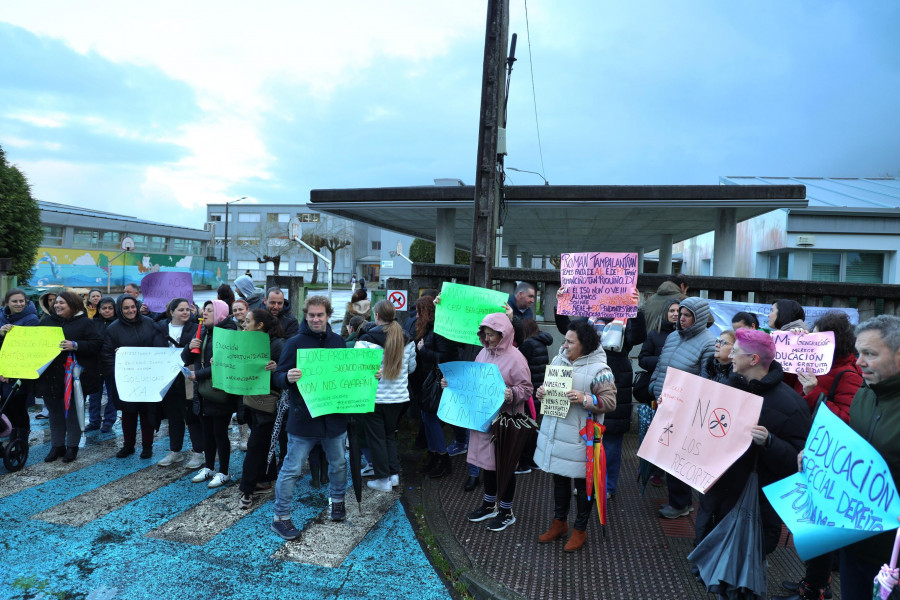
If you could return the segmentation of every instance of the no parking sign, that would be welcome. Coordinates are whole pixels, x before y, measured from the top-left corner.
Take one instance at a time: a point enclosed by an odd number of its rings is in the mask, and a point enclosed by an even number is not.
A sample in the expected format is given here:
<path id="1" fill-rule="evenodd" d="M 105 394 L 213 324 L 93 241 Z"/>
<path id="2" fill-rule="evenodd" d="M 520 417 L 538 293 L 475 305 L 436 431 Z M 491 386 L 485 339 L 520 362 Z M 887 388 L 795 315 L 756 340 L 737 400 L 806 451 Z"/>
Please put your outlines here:
<path id="1" fill-rule="evenodd" d="M 407 310 L 407 292 L 402 290 L 393 290 L 388 292 L 388 299 L 396 310 L 403 311 Z"/>

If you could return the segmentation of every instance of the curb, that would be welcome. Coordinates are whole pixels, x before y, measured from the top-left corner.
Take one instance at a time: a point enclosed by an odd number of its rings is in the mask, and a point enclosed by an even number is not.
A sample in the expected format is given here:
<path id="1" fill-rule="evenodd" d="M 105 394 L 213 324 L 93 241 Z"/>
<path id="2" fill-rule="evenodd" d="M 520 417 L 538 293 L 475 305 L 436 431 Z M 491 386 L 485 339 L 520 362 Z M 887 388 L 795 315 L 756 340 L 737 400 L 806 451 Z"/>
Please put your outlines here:
<path id="1" fill-rule="evenodd" d="M 440 480 L 435 480 L 425 477 L 422 484 L 422 502 L 425 520 L 441 552 L 461 581 L 463 581 L 471 594 L 480 600 L 526 600 L 526 598 L 511 590 L 488 575 L 484 570 L 473 564 L 469 556 L 453 534 L 442 507 L 440 496 Z"/>

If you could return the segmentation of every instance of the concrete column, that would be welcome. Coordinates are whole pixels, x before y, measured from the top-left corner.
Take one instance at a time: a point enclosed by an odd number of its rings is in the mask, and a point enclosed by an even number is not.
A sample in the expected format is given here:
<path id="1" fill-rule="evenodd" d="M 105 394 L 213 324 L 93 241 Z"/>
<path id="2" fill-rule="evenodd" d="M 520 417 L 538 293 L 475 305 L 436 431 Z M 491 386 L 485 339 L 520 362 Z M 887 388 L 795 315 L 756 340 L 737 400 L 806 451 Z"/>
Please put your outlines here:
<path id="1" fill-rule="evenodd" d="M 551 323 L 555 322 L 555 311 L 557 303 L 556 298 L 556 294 L 560 287 L 560 284 L 553 282 L 545 282 L 542 298 L 542 311 L 544 320 Z"/>
<path id="2" fill-rule="evenodd" d="M 716 222 L 714 238 L 713 263 L 713 277 L 733 277 L 735 273 L 735 263 L 737 236 L 736 231 L 736 208 L 716 208 Z"/>
<path id="3" fill-rule="evenodd" d="M 438 209 L 436 223 L 436 237 L 435 262 L 438 264 L 454 264 L 455 250 L 455 223 L 456 209 Z"/>
<path id="4" fill-rule="evenodd" d="M 513 268 L 517 268 L 517 245 L 511 244 L 507 246 L 507 251 L 508 267 Z"/>
<path id="5" fill-rule="evenodd" d="M 636 251 L 638 259 L 638 273 L 644 273 L 644 247 L 636 247 L 635 251 Z"/>
<path id="6" fill-rule="evenodd" d="M 659 260 L 658 273 L 663 274 L 672 274 L 672 256 L 673 234 L 663 234 L 661 237 L 659 252 Z"/>
<path id="7" fill-rule="evenodd" d="M 541 269 L 545 270 L 549 268 L 549 264 L 548 257 L 547 255 L 542 255 L 541 258 Z"/>
<path id="8" fill-rule="evenodd" d="M 532 254 L 527 252 L 521 252 L 521 264 L 522 268 L 528 269 L 532 268 Z"/>

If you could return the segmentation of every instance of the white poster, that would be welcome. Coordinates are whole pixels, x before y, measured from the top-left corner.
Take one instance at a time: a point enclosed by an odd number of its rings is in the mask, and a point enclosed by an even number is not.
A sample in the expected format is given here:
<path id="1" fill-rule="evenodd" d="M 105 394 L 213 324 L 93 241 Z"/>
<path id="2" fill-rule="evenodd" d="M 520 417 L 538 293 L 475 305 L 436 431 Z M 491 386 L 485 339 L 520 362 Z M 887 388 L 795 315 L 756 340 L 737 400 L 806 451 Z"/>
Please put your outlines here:
<path id="1" fill-rule="evenodd" d="M 183 364 L 181 357 L 181 348 L 122 347 L 117 350 L 115 358 L 115 382 L 120 400 L 132 402 L 160 402 L 179 373 Z"/>

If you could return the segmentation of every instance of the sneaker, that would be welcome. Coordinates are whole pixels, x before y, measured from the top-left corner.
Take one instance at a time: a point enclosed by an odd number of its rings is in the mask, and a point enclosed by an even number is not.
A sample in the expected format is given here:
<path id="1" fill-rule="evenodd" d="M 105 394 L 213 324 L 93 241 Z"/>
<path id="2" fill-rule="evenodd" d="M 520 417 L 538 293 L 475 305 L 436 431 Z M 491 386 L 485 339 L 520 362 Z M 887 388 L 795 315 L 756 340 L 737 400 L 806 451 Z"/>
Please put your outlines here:
<path id="1" fill-rule="evenodd" d="M 331 501 L 331 520 L 336 522 L 340 522 L 345 520 L 346 516 L 346 512 L 345 503 L 342 501 Z"/>
<path id="2" fill-rule="evenodd" d="M 530 474 L 532 472 L 532 468 L 530 466 L 526 465 L 516 466 L 515 474 L 518 475 Z"/>
<path id="3" fill-rule="evenodd" d="M 42 412 L 36 415 L 35 414 L 35 419 L 42 420 L 49 419 L 49 415 L 48 413 L 46 414 Z"/>
<path id="4" fill-rule="evenodd" d="M 113 425 L 111 424 L 105 424 L 100 427 L 100 433 L 110 433 L 112 430 Z"/>
<path id="5" fill-rule="evenodd" d="M 687 506 L 681 509 L 675 508 L 670 505 L 666 505 L 659 510 L 659 516 L 668 519 L 674 519 L 686 516 L 693 511 L 693 506 Z"/>
<path id="6" fill-rule="evenodd" d="M 392 488 L 390 477 L 371 480 L 367 482 L 367 486 L 372 489 L 379 491 L 386 492 L 390 492 Z"/>
<path id="7" fill-rule="evenodd" d="M 468 448 L 467 444 L 462 444 L 458 442 L 454 442 L 447 446 L 447 451 L 450 456 L 455 456 L 467 453 Z"/>
<path id="8" fill-rule="evenodd" d="M 192 482 L 199 483 L 211 479 L 215 473 L 211 469 L 204 467 L 192 478 Z"/>
<path id="9" fill-rule="evenodd" d="M 497 509 L 496 504 L 486 505 L 483 504 L 481 507 L 468 515 L 468 520 L 472 522 L 480 522 L 494 517 L 499 514 Z"/>
<path id="10" fill-rule="evenodd" d="M 146 447 L 142 447 L 142 451 L 140 454 L 140 458 L 144 459 L 148 459 L 152 457 L 153 449 L 152 451 L 152 446 L 148 446 Z"/>
<path id="11" fill-rule="evenodd" d="M 257 483 L 255 487 L 255 491 L 254 493 L 263 495 L 267 495 L 275 492 L 274 485 L 268 482 L 266 483 Z"/>
<path id="12" fill-rule="evenodd" d="M 192 452 L 190 452 L 190 457 L 185 464 L 185 468 L 190 469 L 195 469 L 203 466 L 205 462 L 205 457 L 204 453 Z"/>
<path id="13" fill-rule="evenodd" d="M 281 537 L 286 540 L 290 541 L 300 537 L 301 533 L 293 524 L 290 518 L 285 519 L 276 519 L 272 522 L 271 529 Z"/>
<path id="14" fill-rule="evenodd" d="M 90 423 L 85 427 L 84 432 L 88 432 L 95 431 L 99 430 L 101 428 L 100 424 L 96 423 Z"/>
<path id="15" fill-rule="evenodd" d="M 400 481 L 399 476 L 399 474 L 392 474 L 390 477 L 390 482 L 392 487 L 396 487 L 399 486 Z"/>
<path id="16" fill-rule="evenodd" d="M 165 467 L 170 466 L 173 464 L 183 462 L 184 458 L 180 452 L 170 451 L 164 458 L 157 463 L 159 467 Z"/>
<path id="17" fill-rule="evenodd" d="M 360 473 L 362 477 L 370 477 L 374 476 L 375 472 L 374 471 L 374 467 L 370 464 L 368 465 L 367 465 L 361 469 Z"/>
<path id="18" fill-rule="evenodd" d="M 503 530 L 516 521 L 515 515 L 511 512 L 500 512 L 489 521 L 487 528 L 492 531 L 498 532 Z"/>
<path id="19" fill-rule="evenodd" d="M 135 453 L 135 446 L 124 446 L 115 454 L 116 458 L 125 458 Z"/>
<path id="20" fill-rule="evenodd" d="M 208 488 L 215 488 L 219 487 L 223 485 L 231 480 L 230 475 L 221 473 L 216 473 L 212 478 L 207 485 Z"/>
<path id="21" fill-rule="evenodd" d="M 239 501 L 238 507 L 243 510 L 247 510 L 251 508 L 253 500 L 252 494 L 241 494 Z"/>

